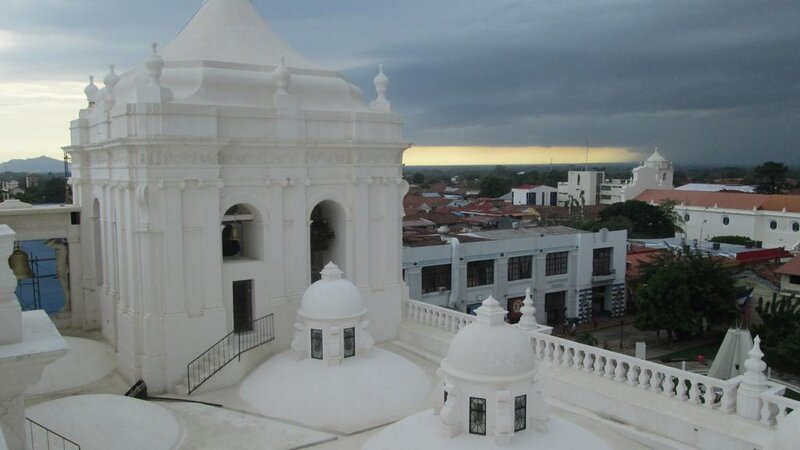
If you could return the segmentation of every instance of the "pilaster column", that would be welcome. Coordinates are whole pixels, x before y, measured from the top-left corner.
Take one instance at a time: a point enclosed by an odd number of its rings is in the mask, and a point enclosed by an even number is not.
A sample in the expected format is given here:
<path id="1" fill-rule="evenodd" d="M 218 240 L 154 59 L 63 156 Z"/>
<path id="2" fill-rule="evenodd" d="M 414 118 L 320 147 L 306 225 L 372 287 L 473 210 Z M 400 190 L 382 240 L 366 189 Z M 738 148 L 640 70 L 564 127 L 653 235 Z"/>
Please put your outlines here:
<path id="1" fill-rule="evenodd" d="M 405 273 L 406 274 L 405 281 L 409 290 L 409 298 L 420 301 L 422 300 L 421 281 L 421 272 L 422 268 L 417 266 L 406 268 Z"/>
<path id="2" fill-rule="evenodd" d="M 547 324 L 547 319 L 545 307 L 545 297 L 547 284 L 546 281 L 546 253 L 542 252 L 535 255 L 533 259 L 533 265 L 532 272 L 534 280 L 534 286 L 532 298 L 535 311 L 535 317 L 537 322 L 543 324 Z"/>
<path id="3" fill-rule="evenodd" d="M 508 296 L 508 258 L 505 256 L 501 256 L 495 260 L 494 280 L 495 288 L 495 297 L 498 299 L 506 299 Z"/>
<path id="4" fill-rule="evenodd" d="M 163 182 L 159 182 L 159 188 L 163 193 L 163 242 L 164 261 L 163 276 L 155 276 L 163 282 L 166 301 L 166 315 L 186 313 L 184 282 L 183 239 L 182 193 L 186 182 Z"/>

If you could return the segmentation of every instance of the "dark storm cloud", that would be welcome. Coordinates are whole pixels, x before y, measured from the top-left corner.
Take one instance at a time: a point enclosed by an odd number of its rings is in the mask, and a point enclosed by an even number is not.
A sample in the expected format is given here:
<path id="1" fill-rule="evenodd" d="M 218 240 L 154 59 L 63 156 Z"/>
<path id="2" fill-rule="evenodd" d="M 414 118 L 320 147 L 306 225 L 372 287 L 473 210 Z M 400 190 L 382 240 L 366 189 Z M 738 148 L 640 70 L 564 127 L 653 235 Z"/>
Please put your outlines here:
<path id="1" fill-rule="evenodd" d="M 409 0 L 401 1 L 331 0 L 255 1 L 278 34 L 310 58 L 342 71 L 371 98 L 376 62 L 385 62 L 391 81 L 389 96 L 396 110 L 404 114 L 407 138 L 421 145 L 582 145 L 587 138 L 591 145 L 631 147 L 642 150 L 657 144 L 669 157 L 680 162 L 759 162 L 769 158 L 800 165 L 800 1 L 693 0 L 667 1 L 630 0 L 528 1 L 496 0 Z M 124 67 L 140 63 L 146 57 L 148 41 L 168 42 L 180 29 L 201 2 L 197 0 L 89 1 L 7 0 L 0 5 L 0 29 L 38 36 L 40 40 L 0 51 L 0 75 L 57 72 L 82 77 L 91 70 L 102 74 L 107 63 L 115 62 Z M 64 36 L 47 45 L 44 36 Z"/>

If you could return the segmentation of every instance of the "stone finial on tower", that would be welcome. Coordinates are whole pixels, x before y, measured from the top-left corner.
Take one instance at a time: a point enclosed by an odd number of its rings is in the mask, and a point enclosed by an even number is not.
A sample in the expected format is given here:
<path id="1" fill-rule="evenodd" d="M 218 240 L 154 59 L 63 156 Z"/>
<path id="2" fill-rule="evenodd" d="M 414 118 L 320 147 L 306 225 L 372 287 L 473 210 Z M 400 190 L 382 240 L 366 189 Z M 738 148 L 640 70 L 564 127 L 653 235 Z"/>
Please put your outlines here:
<path id="1" fill-rule="evenodd" d="M 160 78 L 165 64 L 164 61 L 157 52 L 157 43 L 151 43 L 152 52 L 145 62 L 145 67 L 147 70 L 150 81 L 149 82 L 149 86 L 154 87 L 160 86 Z"/>
<path id="2" fill-rule="evenodd" d="M 288 95 L 288 90 L 290 82 L 291 76 L 290 72 L 285 65 L 285 59 L 283 56 L 280 58 L 280 62 L 273 72 L 273 77 L 275 81 L 277 88 L 276 95 Z"/>
<path id="3" fill-rule="evenodd" d="M 325 266 L 321 272 L 320 272 L 322 280 L 337 280 L 342 278 L 343 272 L 339 269 L 337 265 L 332 262 L 328 262 Z"/>
<path id="4" fill-rule="evenodd" d="M 477 309 L 476 312 L 478 318 L 477 321 L 491 326 L 495 326 L 505 324 L 505 316 L 508 312 L 501 307 L 498 301 L 491 295 L 482 302 L 482 306 Z"/>
<path id="5" fill-rule="evenodd" d="M 391 112 L 391 105 L 385 95 L 389 84 L 389 79 L 385 74 L 383 70 L 383 64 L 379 64 L 379 72 L 373 80 L 377 94 L 376 99 L 370 103 L 370 108 L 377 111 L 384 112 Z"/>
<path id="6" fill-rule="evenodd" d="M 95 85 L 94 80 L 94 76 L 90 74 L 89 78 L 89 82 L 84 90 L 85 95 L 86 95 L 89 107 L 93 106 L 95 103 L 95 99 L 97 94 L 99 90 L 97 86 Z"/>
<path id="7" fill-rule="evenodd" d="M 534 309 L 530 286 L 526 290 L 526 294 L 523 305 L 520 309 L 521 315 L 518 327 L 523 330 L 534 330 L 538 325 L 535 318 L 536 309 Z"/>
<path id="8" fill-rule="evenodd" d="M 115 87 L 121 78 L 118 75 L 115 71 L 115 65 L 111 64 L 109 67 L 109 71 L 103 79 L 106 89 L 105 109 L 108 110 L 113 106 L 115 101 L 114 92 Z"/>
<path id="9" fill-rule="evenodd" d="M 736 408 L 737 414 L 748 419 L 754 420 L 758 420 L 760 417 L 761 404 L 760 393 L 767 389 L 767 379 L 764 372 L 768 366 L 762 359 L 764 355 L 760 348 L 760 337 L 756 335 L 753 347 L 748 354 L 748 358 L 744 364 L 746 370 L 742 378 L 742 381 L 737 391 Z"/>
<path id="10" fill-rule="evenodd" d="M 143 86 L 137 86 L 136 93 L 136 100 L 140 103 L 160 103 L 167 102 L 172 100 L 172 91 L 161 86 L 160 80 L 165 63 L 163 59 L 158 55 L 156 42 L 151 44 L 152 51 L 151 55 L 147 58 L 144 65 L 149 78 L 147 85 Z"/>

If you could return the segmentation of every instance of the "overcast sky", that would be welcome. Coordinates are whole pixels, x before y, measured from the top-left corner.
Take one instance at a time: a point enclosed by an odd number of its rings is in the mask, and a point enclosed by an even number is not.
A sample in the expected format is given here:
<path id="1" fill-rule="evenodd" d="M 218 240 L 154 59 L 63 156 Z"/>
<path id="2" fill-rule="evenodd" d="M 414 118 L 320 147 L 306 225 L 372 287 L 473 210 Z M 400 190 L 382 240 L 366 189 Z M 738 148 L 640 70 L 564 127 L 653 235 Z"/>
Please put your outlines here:
<path id="1" fill-rule="evenodd" d="M 646 153 L 655 146 L 677 163 L 759 163 L 769 159 L 800 165 L 800 1 L 734 0 L 530 0 L 254 0 L 258 8 L 282 39 L 313 61 L 342 72 L 370 98 L 377 62 L 384 62 L 391 81 L 389 97 L 406 122 L 405 135 L 410 142 L 428 146 L 519 146 L 580 146 L 621 148 Z M 124 70 L 145 60 L 151 40 L 165 44 L 177 34 L 203 0 L 0 0 L 0 159 L 60 154 L 59 147 L 68 144 L 68 123 L 84 103 L 82 89 L 90 72 L 101 79 L 112 61 Z"/>

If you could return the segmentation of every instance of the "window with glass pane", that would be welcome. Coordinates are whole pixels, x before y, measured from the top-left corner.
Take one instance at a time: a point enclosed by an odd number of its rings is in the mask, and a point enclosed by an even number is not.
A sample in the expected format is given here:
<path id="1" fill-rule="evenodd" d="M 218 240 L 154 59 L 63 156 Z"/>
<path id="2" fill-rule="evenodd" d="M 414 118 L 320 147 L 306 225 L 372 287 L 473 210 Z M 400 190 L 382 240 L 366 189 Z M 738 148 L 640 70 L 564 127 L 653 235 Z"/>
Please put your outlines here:
<path id="1" fill-rule="evenodd" d="M 467 287 L 473 287 L 477 286 L 490 285 L 494 283 L 494 260 L 483 260 L 481 261 L 472 261 L 467 264 Z"/>
<path id="2" fill-rule="evenodd" d="M 469 432 L 472 434 L 486 435 L 486 399 L 480 398 L 470 397 L 469 408 L 470 406 L 469 423 Z"/>
<path id="3" fill-rule="evenodd" d="M 423 267 L 421 273 L 421 285 L 422 293 L 428 293 L 437 292 L 441 290 L 451 290 L 451 267 L 450 263 L 445 265 L 440 265 Z"/>
<path id="4" fill-rule="evenodd" d="M 612 248 L 602 248 L 600 249 L 594 249 L 593 258 L 593 276 L 609 275 L 611 272 L 611 262 Z"/>
<path id="5" fill-rule="evenodd" d="M 514 414 L 515 432 L 523 430 L 526 428 L 526 395 L 523 395 L 515 397 L 515 410 Z"/>
<path id="6" fill-rule="evenodd" d="M 546 276 L 558 275 L 567 273 L 568 263 L 568 252 L 555 252 L 551 253 L 548 253 L 546 257 Z"/>
<path id="7" fill-rule="evenodd" d="M 531 278 L 532 270 L 532 256 L 528 255 L 529 256 L 522 256 L 509 258 L 508 263 L 508 281 L 527 279 Z"/>
<path id="8" fill-rule="evenodd" d="M 314 359 L 323 359 L 323 345 L 322 330 L 318 329 L 311 329 L 311 357 Z"/>
<path id="9" fill-rule="evenodd" d="M 344 358 L 355 356 L 355 327 L 344 329 Z"/>

